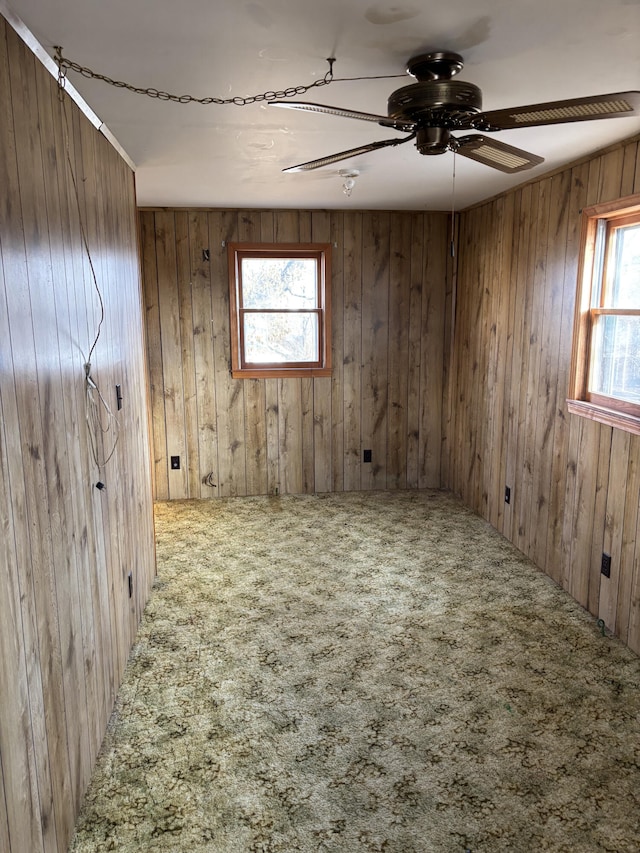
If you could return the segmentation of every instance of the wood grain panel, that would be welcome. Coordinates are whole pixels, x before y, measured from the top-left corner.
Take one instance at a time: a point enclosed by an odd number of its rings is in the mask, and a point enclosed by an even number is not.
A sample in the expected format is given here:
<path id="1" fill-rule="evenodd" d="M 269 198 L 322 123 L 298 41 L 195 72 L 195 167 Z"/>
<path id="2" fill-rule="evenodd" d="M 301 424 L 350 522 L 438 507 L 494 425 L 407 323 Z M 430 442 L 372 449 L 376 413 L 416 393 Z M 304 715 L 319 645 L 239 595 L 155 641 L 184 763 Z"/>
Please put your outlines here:
<path id="1" fill-rule="evenodd" d="M 386 488 L 407 488 L 408 398 L 408 379 L 409 373 L 406 369 L 408 362 L 410 302 L 412 217 L 408 214 L 392 219 L 390 235 L 389 291 L 389 346 L 388 367 L 389 375 L 396 377 L 396 382 L 389 385 L 386 475 Z"/>
<path id="2" fill-rule="evenodd" d="M 0 717 L 1 822 L 0 847 L 10 853 L 66 852 L 74 821 L 98 751 L 141 611 L 154 577 L 154 555 L 143 327 L 133 180 L 129 167 L 67 97 L 59 98 L 56 82 L 0 17 L 0 349 L 0 640 L 2 713 Z M 101 433 L 110 420 L 105 406 L 115 409 L 115 383 L 125 390 L 125 408 L 119 417 L 118 443 L 114 446 L 115 429 Z M 87 422 L 89 392 L 84 365 L 90 360 L 94 400 L 101 393 L 100 424 Z M 131 570 L 136 594 L 129 600 L 127 577 Z M 98 480 L 107 484 L 106 492 L 95 489 Z M 103 454 L 114 451 L 108 463 Z"/>
<path id="3" fill-rule="evenodd" d="M 344 461 L 344 487 L 346 491 L 361 489 L 362 465 L 362 443 L 361 430 L 362 412 L 361 395 L 362 373 L 362 349 L 363 261 L 362 213 L 349 213 L 344 214 L 343 251 L 344 291 L 343 327 L 344 331 L 343 370 Z"/>
<path id="4" fill-rule="evenodd" d="M 448 278 L 446 254 L 447 217 L 443 214 L 370 212 L 212 210 L 187 212 L 189 249 L 181 248 L 178 228 L 174 228 L 174 250 L 166 245 L 167 221 L 178 223 L 181 211 L 141 211 L 141 236 L 148 323 L 147 332 L 154 429 L 157 497 L 172 498 L 168 447 L 199 448 L 199 471 L 191 463 L 185 467 L 186 495 L 252 494 L 440 486 L 445 319 Z M 232 238 L 267 242 L 312 240 L 332 243 L 332 360 L 335 368 L 330 378 L 232 380 L 229 372 L 230 354 L 228 282 L 224 243 Z M 206 219 L 211 260 L 207 269 L 200 261 Z M 373 450 L 373 463 L 362 462 L 362 449 Z M 186 410 L 194 390 L 196 418 Z M 204 460 L 203 447 L 210 444 L 218 449 Z M 191 278 L 191 301 L 186 296 L 186 279 Z M 207 488 L 202 481 L 210 475 L 216 487 Z M 173 259 L 191 257 L 191 268 Z M 204 432 L 196 442 L 194 421 Z M 170 401 L 172 414 L 160 425 Z M 170 368 L 166 365 L 165 350 L 174 361 Z M 213 340 L 206 339 L 209 322 Z"/>
<path id="5" fill-rule="evenodd" d="M 497 286 L 496 354 L 495 381 L 497 393 L 493 421 L 494 428 L 493 441 L 500 444 L 501 471 L 499 476 L 488 481 L 489 509 L 492 524 L 499 530 L 503 531 L 505 507 L 503 484 L 506 484 L 506 469 L 509 414 L 509 398 L 512 377 L 511 368 L 511 359 L 513 354 L 511 328 L 511 320 L 515 306 L 515 287 L 506 289 Z M 516 207 L 516 194 L 511 194 L 504 199 L 500 229 L 501 236 L 498 269 L 509 270 L 509 276 L 512 281 L 515 265 L 515 247 L 507 235 L 514 233 L 514 219 Z"/>
<path id="6" fill-rule="evenodd" d="M 333 432 L 332 427 L 332 377 L 318 377 L 311 380 L 312 406 L 312 433 L 305 445 L 305 458 L 312 469 L 312 488 L 306 491 L 325 492 L 332 491 L 333 476 L 332 471 L 333 456 L 332 449 Z M 310 214 L 311 220 L 311 241 L 318 243 L 331 243 L 331 217 L 328 211 L 314 211 Z M 332 325 L 332 359 L 338 359 L 334 330 Z M 336 296 L 333 291 L 333 286 L 338 280 L 334 275 L 332 263 L 332 296 Z M 338 252 L 331 250 L 332 259 L 337 259 Z M 338 305 L 342 304 L 338 294 Z"/>
<path id="7" fill-rule="evenodd" d="M 423 273 L 428 260 L 424 255 L 425 251 L 423 235 L 425 224 L 421 215 L 411 216 L 411 247 L 409 279 L 409 315 L 407 365 L 407 439 L 406 462 L 406 488 L 418 488 L 419 482 L 418 470 L 421 453 L 420 430 L 420 418 L 423 383 L 421 373 L 425 366 L 422 357 L 422 333 L 423 315 L 422 308 L 423 290 L 426 290 Z"/>
<path id="8" fill-rule="evenodd" d="M 389 214 L 375 212 L 363 215 L 363 274 L 362 283 L 363 293 L 361 322 L 362 334 L 361 348 L 362 356 L 361 391 L 361 448 L 371 450 L 371 463 L 362 463 L 361 484 L 363 489 L 378 489 L 386 487 L 387 432 L 389 396 L 388 380 L 389 324 L 389 260 L 390 252 Z"/>
<path id="9" fill-rule="evenodd" d="M 142 264 L 144 279 L 145 309 L 145 318 L 148 344 L 147 351 L 147 359 L 149 366 L 150 383 L 151 421 L 154 452 L 153 461 L 153 473 L 154 489 L 159 493 L 168 494 L 169 490 L 168 468 L 166 464 L 166 425 L 164 408 L 161 334 L 155 235 L 155 217 L 153 213 L 142 214 L 140 218 L 141 241 L 144 253 Z"/>
<path id="10" fill-rule="evenodd" d="M 639 512 L 639 501 L 632 496 L 640 496 L 640 437 L 635 435 L 630 435 L 627 475 L 627 481 L 628 485 L 621 527 L 618 588 L 616 605 L 617 609 L 615 620 L 615 626 L 616 632 L 625 642 L 629 643 L 629 630 L 636 544 L 636 534 Z"/>
<path id="11" fill-rule="evenodd" d="M 560 337 L 558 344 L 555 422 L 553 440 L 553 453 L 547 532 L 547 551 L 544 563 L 550 576 L 558 583 L 562 583 L 563 565 L 568 564 L 563 555 L 564 501 L 568 488 L 573 496 L 575 470 L 569 471 L 568 454 L 570 435 L 570 426 L 563 404 L 563 389 L 568 388 L 571 351 L 570 335 L 564 334 L 564 323 L 555 323 Z M 568 194 L 565 202 L 566 232 L 562 229 L 560 251 L 564 253 L 563 287 L 561 313 L 562 318 L 573 316 L 575 301 L 575 288 L 564 286 L 564 282 L 577 281 L 577 259 L 580 230 L 580 212 L 584 204 L 588 171 L 588 166 L 582 165 L 570 171 Z M 561 273 L 557 270 L 558 279 Z"/>
<path id="12" fill-rule="evenodd" d="M 181 465 L 187 483 L 200 483 L 198 420 L 195 362 L 195 343 L 192 270 L 190 246 L 189 219 L 186 211 L 178 211 L 175 218 L 176 256 L 176 264 L 180 326 L 180 335 L 183 399 L 185 431 L 184 457 Z"/>
<path id="13" fill-rule="evenodd" d="M 216 394 L 213 364 L 213 324 L 211 286 L 211 267 L 207 252 L 210 256 L 208 221 L 206 213 L 194 212 L 189 215 L 189 243 L 191 266 L 190 272 L 192 284 L 193 349 L 197 419 L 198 467 L 194 480 L 193 468 L 189 469 L 189 496 L 207 498 L 217 495 L 218 459 L 218 448 L 216 416 Z M 148 239 L 142 238 L 143 246 L 148 242 L 150 246 L 155 246 L 150 234 Z M 162 376 L 161 370 L 155 374 Z"/>
<path id="14" fill-rule="evenodd" d="M 445 302 L 447 287 L 447 216 L 426 217 L 423 224 L 424 234 L 421 349 L 420 417 L 418 427 L 420 437 L 418 459 L 418 488 L 437 488 L 441 483 L 441 465 L 443 402 L 443 372 L 441 368 L 445 361 L 444 342 L 444 327 L 446 323 Z"/>
<path id="15" fill-rule="evenodd" d="M 4 776 L 1 756 L 0 759 L 0 845 L 1 845 L 0 849 L 9 850 L 9 846 L 10 842 L 8 832 L 7 800 L 5 794 L 4 787 Z"/>
<path id="16" fill-rule="evenodd" d="M 237 239 L 238 217 L 234 210 L 209 215 L 209 240 L 211 264 L 212 304 L 214 331 L 214 353 L 213 368 L 216 390 L 216 413 L 218 444 L 218 495 L 233 496 L 246 494 L 246 461 L 243 380 L 233 380 L 230 373 L 231 358 L 230 343 L 229 295 L 227 286 L 226 243 Z"/>
<path id="17" fill-rule="evenodd" d="M 343 241 L 344 221 L 342 212 L 333 212 L 330 216 L 330 241 L 332 245 L 332 363 L 330 412 L 328 425 L 324 424 L 324 430 L 329 429 L 331 449 L 331 480 L 328 487 L 328 491 L 342 491 L 344 487 L 344 402 L 343 393 L 344 371 L 344 346 L 345 334 L 343 318 L 344 306 L 344 262 Z"/>
<path id="18" fill-rule="evenodd" d="M 638 182 L 638 142 L 637 137 L 587 160 L 461 213 L 456 288 L 456 322 L 450 372 L 451 417 L 446 420 L 448 457 L 443 482 L 527 554 L 548 574 L 634 649 L 640 645 L 638 607 L 638 474 L 637 443 L 626 433 L 568 414 L 566 403 L 576 287 L 580 210 L 586 205 L 615 199 L 635 190 Z M 611 578 L 601 576 L 600 565 L 603 550 L 612 555 Z M 497 510 L 495 503 L 510 485 L 511 503 Z M 507 204 L 513 205 L 513 216 L 504 214 Z"/>

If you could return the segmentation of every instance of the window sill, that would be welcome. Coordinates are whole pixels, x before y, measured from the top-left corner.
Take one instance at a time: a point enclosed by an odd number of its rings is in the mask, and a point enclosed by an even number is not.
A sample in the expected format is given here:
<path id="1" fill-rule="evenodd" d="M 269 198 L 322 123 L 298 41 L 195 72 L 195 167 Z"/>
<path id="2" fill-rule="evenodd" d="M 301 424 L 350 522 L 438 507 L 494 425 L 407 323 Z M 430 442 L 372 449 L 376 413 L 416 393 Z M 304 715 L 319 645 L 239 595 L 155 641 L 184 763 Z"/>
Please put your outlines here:
<path id="1" fill-rule="evenodd" d="M 231 373 L 233 379 L 258 379 L 281 378 L 305 378 L 330 377 L 333 370 L 329 367 L 325 368 L 317 367 L 319 368 L 263 369 L 246 369 L 232 370 Z"/>
<path id="2" fill-rule="evenodd" d="M 567 405 L 569 413 L 584 417 L 640 436 L 640 419 L 634 416 L 593 404 L 589 402 L 576 400 L 567 400 Z"/>

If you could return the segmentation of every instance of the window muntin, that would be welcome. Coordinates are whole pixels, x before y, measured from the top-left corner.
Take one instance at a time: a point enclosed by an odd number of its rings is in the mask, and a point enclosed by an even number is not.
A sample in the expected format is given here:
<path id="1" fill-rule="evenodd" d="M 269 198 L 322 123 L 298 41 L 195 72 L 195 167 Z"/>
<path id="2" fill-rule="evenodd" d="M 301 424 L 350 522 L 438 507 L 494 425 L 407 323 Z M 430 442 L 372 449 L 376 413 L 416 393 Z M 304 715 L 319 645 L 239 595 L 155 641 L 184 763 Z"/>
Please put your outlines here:
<path id="1" fill-rule="evenodd" d="M 581 270 L 574 335 L 570 411 L 626 429 L 640 433 L 640 195 L 617 202 L 594 206 L 583 211 L 583 235 L 581 247 Z"/>
<path id="2" fill-rule="evenodd" d="M 330 248 L 329 244 L 229 244 L 230 296 L 232 335 L 232 376 L 239 377 L 330 375 L 330 328 L 328 279 L 329 275 Z"/>

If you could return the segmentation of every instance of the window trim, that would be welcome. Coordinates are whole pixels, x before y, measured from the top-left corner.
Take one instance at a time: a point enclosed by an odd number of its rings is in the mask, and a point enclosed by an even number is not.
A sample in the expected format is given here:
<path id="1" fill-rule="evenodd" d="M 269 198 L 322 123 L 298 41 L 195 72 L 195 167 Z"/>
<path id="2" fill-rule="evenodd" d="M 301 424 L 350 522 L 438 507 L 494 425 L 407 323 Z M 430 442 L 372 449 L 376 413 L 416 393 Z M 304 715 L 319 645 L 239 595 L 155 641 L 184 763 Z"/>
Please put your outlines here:
<path id="1" fill-rule="evenodd" d="M 624 314 L 626 309 L 609 310 L 600 306 L 594 308 L 592 301 L 593 287 L 600 287 L 600 280 L 596 281 L 596 261 L 599 249 L 598 243 L 600 223 L 605 221 L 607 235 L 612 228 L 629 223 L 629 218 L 640 215 L 640 193 L 617 200 L 590 206 L 583 209 L 578 267 L 577 289 L 567 407 L 569 412 L 617 428 L 640 435 L 640 418 L 636 405 L 590 393 L 587 387 L 590 365 L 590 352 L 593 316 L 609 313 Z"/>
<path id="2" fill-rule="evenodd" d="M 233 378 L 277 378 L 324 377 L 332 375 L 331 362 L 331 302 L 330 298 L 331 266 L 331 243 L 248 243 L 232 242 L 227 244 L 229 289 L 231 344 L 231 374 Z M 242 309 L 240 266 L 243 257 L 265 258 L 270 257 L 297 257 L 314 258 L 318 266 L 318 297 L 320 304 L 314 311 L 318 314 L 319 360 L 310 364 L 290 362 L 287 367 L 274 362 L 261 365 L 244 361 L 244 329 L 241 321 L 243 313 L 251 313 L 249 309 Z M 302 311 L 292 311 L 292 313 L 311 313 L 306 309 Z"/>

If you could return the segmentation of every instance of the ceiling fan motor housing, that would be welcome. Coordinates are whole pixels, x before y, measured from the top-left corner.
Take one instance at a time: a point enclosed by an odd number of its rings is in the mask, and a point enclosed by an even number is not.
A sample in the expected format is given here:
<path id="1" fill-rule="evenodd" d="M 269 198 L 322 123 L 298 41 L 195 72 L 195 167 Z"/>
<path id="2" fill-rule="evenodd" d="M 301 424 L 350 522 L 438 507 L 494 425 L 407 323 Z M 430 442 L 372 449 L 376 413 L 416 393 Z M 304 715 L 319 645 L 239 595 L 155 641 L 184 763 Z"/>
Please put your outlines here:
<path id="1" fill-rule="evenodd" d="M 388 100 L 388 114 L 390 118 L 415 121 L 421 127 L 467 128 L 471 126 L 469 122 L 470 118 L 482 110 L 482 91 L 472 83 L 456 80 L 438 80 L 415 83 L 401 88 L 392 93 Z"/>

